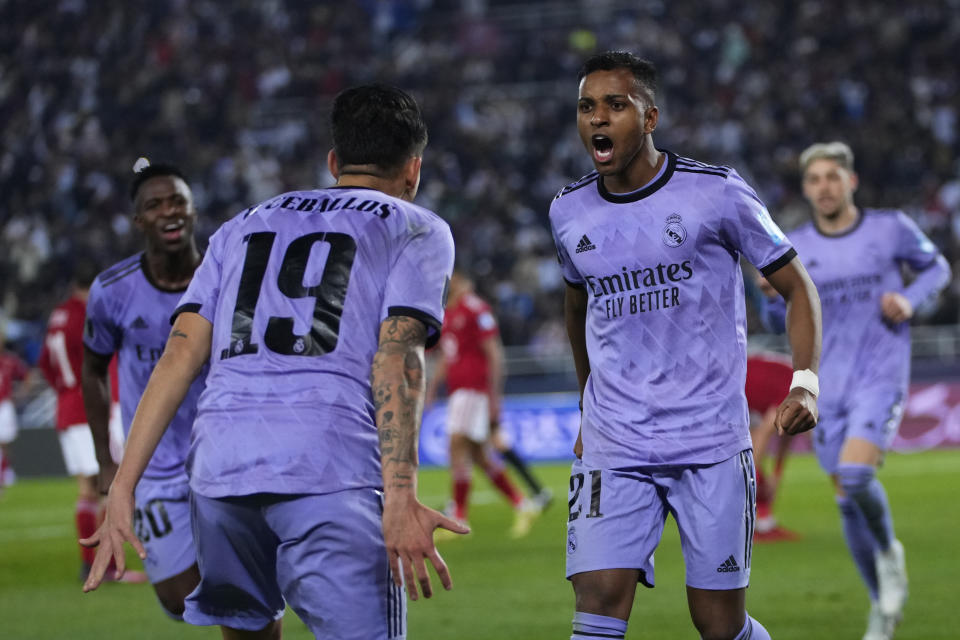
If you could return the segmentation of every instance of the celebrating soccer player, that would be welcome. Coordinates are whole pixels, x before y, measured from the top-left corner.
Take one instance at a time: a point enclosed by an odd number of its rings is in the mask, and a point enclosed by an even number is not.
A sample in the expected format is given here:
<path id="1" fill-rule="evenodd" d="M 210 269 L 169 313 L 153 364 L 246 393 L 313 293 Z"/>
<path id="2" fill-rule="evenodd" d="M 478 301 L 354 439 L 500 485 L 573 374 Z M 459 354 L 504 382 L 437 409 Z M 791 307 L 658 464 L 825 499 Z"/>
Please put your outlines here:
<path id="1" fill-rule="evenodd" d="M 816 424 L 817 369 L 820 349 L 819 301 L 814 287 L 791 246 L 751 187 L 733 169 L 706 164 L 655 148 L 652 136 L 658 121 L 656 72 L 652 64 L 626 52 L 606 52 L 587 59 L 579 75 L 577 130 L 597 170 L 561 190 L 551 205 L 550 218 L 566 287 L 565 313 L 582 399 L 581 433 L 571 474 L 567 539 L 567 573 L 576 594 L 573 640 L 624 637 L 638 581 L 651 588 L 654 584 L 654 556 L 668 512 L 677 520 L 686 566 L 687 598 L 693 622 L 703 639 L 769 639 L 769 633 L 745 611 L 745 590 L 750 578 L 755 488 L 748 413 L 744 393 L 746 349 L 745 304 L 739 258 L 744 254 L 789 302 L 788 329 L 795 372 L 791 390 L 778 409 L 777 426 L 784 433 L 799 433 Z"/>
<path id="2" fill-rule="evenodd" d="M 448 398 L 446 421 L 448 434 L 454 516 L 459 522 L 466 522 L 473 464 L 479 466 L 497 489 L 510 501 L 515 513 L 511 537 L 522 537 L 528 533 L 534 519 L 549 502 L 552 496 L 536 479 L 525 462 L 505 440 L 499 430 L 504 374 L 503 347 L 496 320 L 489 305 L 475 293 L 472 280 L 461 269 L 455 269 L 451 279 L 444 323 L 434 375 L 428 383 L 426 397 L 427 407 L 434 400 L 439 383 L 445 382 Z M 527 501 L 508 478 L 500 462 L 489 448 L 491 444 L 518 472 L 530 488 L 533 498 Z"/>
<path id="3" fill-rule="evenodd" d="M 403 91 L 377 84 L 347 89 L 335 99 L 331 116 L 333 145 L 327 160 L 337 186 L 282 194 L 244 210 L 219 229 L 180 304 L 168 342 L 137 409 L 123 459 L 111 487 L 106 520 L 97 537 L 101 546 L 86 590 L 95 588 L 111 555 L 122 568 L 122 540 L 144 552 L 132 529 L 133 491 L 157 443 L 193 380 L 209 359 L 211 368 L 198 408 L 189 458 L 192 515 L 201 582 L 187 599 L 184 619 L 193 624 L 220 625 L 225 638 L 279 638 L 285 598 L 317 637 L 362 640 L 406 637 L 404 583 L 412 599 L 433 594 L 426 563 L 432 564 L 445 588 L 451 588 L 450 575 L 432 540 L 438 525 L 465 534 L 468 529 L 417 501 L 418 433 L 424 394 L 424 347 L 438 341 L 444 311 L 443 298 L 454 262 L 450 228 L 434 213 L 414 205 L 427 131 L 416 102 Z"/>
<path id="4" fill-rule="evenodd" d="M 51 313 L 42 350 L 37 365 L 57 396 L 56 426 L 67 473 L 77 479 L 78 493 L 75 515 L 78 538 L 84 539 L 96 532 L 99 506 L 97 486 L 97 477 L 99 472 L 98 459 L 84 407 L 80 380 L 83 358 L 83 337 L 87 300 L 91 286 L 97 274 L 96 266 L 92 262 L 85 260 L 75 265 L 70 297 Z M 86 580 L 95 557 L 94 550 L 81 546 L 81 579 Z M 128 572 L 119 579 L 128 582 L 142 582 L 146 579 L 141 572 Z M 109 459 L 109 441 L 107 447 Z"/>
<path id="5" fill-rule="evenodd" d="M 112 356 L 118 353 L 122 424 L 128 433 L 137 405 L 169 335 L 169 320 L 201 260 L 193 232 L 197 214 L 190 189 L 181 171 L 172 165 L 151 165 L 143 158 L 137 162 L 131 192 L 134 205 L 134 223 L 144 235 L 146 249 L 101 273 L 91 288 L 87 302 L 82 381 L 84 401 L 100 468 L 100 491 L 105 493 L 117 470 L 109 451 L 110 394 L 108 372 Z M 197 402 L 204 386 L 202 377 L 194 382 L 153 454 L 136 489 L 134 525 L 147 553 L 143 566 L 165 612 L 174 619 L 182 619 L 185 598 L 200 581 L 190 523 L 189 488 L 185 467 Z"/>
<path id="6" fill-rule="evenodd" d="M 904 547 L 895 537 L 890 507 L 883 487 L 875 475 L 900 426 L 909 381 L 910 363 L 909 321 L 918 305 L 935 298 L 950 279 L 950 267 L 936 247 L 902 211 L 857 208 L 853 199 L 857 184 L 852 150 L 843 142 L 810 145 L 800 156 L 803 194 L 812 207 L 812 222 L 790 234 L 790 239 L 801 252 L 820 293 L 823 309 L 824 342 L 821 375 L 824 390 L 820 398 L 821 422 L 813 439 L 817 460 L 834 482 L 846 542 L 870 594 L 871 606 L 865 640 L 883 640 L 892 636 L 908 594 Z M 910 286 L 903 286 L 902 266 L 915 274 Z M 776 300 L 767 311 L 775 317 L 783 313 Z"/>

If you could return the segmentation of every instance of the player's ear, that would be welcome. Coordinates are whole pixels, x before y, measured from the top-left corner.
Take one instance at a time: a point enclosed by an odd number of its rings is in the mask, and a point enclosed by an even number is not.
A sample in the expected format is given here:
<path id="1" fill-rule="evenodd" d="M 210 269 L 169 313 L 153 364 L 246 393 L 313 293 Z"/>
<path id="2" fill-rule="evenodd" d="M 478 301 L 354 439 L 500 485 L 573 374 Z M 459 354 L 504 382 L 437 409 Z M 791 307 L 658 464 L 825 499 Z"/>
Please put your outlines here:
<path id="1" fill-rule="evenodd" d="M 658 107 L 652 105 L 646 109 L 644 116 L 644 134 L 652 134 L 656 128 L 658 122 L 659 112 Z"/>
<path id="2" fill-rule="evenodd" d="M 858 188 L 859 182 L 858 174 L 852 171 L 849 172 L 850 188 L 851 192 L 856 192 L 857 188 Z"/>
<path id="3" fill-rule="evenodd" d="M 144 227 L 143 217 L 140 211 L 139 206 L 139 202 L 138 200 L 134 202 L 134 212 L 132 218 L 134 225 L 138 230 L 142 231 Z"/>
<path id="4" fill-rule="evenodd" d="M 404 182 L 404 197 L 410 201 L 412 201 L 416 194 L 419 186 L 422 161 L 422 157 L 415 156 L 408 159 L 405 163 L 402 170 L 402 175 Z"/>
<path id="5" fill-rule="evenodd" d="M 340 170 L 339 169 L 337 157 L 334 149 L 331 149 L 328 153 L 327 162 L 328 166 L 328 170 L 335 180 L 339 179 Z"/>

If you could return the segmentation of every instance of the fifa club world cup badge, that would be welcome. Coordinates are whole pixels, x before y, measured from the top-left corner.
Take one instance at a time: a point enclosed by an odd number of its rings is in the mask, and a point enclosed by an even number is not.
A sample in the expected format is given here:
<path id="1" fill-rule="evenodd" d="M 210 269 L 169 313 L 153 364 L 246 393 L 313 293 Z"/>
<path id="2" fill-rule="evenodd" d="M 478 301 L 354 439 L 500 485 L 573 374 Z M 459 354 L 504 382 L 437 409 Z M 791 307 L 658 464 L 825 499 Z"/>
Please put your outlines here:
<path id="1" fill-rule="evenodd" d="M 664 244 L 670 247 L 679 247 L 687 239 L 687 232 L 685 228 L 682 224 L 682 217 L 675 213 L 670 215 L 666 219 L 666 224 L 662 233 L 662 237 Z"/>

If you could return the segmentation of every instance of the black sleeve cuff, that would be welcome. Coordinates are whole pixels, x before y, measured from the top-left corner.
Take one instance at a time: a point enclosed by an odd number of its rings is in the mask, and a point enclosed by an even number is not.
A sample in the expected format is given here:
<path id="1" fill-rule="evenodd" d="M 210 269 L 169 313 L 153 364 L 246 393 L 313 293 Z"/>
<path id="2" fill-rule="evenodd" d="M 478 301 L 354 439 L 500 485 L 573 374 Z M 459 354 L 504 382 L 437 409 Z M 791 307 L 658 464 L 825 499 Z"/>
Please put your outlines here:
<path id="1" fill-rule="evenodd" d="M 170 324 L 172 325 L 175 321 L 178 315 L 184 312 L 199 313 L 201 308 L 201 304 L 197 303 L 185 303 L 174 310 L 174 311 L 170 318 Z"/>
<path id="2" fill-rule="evenodd" d="M 425 345 L 426 348 L 431 348 L 438 342 L 441 334 L 442 323 L 431 315 L 416 308 L 401 306 L 392 306 L 388 308 L 388 316 L 405 316 L 414 318 L 420 321 L 427 326 L 427 337 Z"/>
<path id="3" fill-rule="evenodd" d="M 770 264 L 760 269 L 761 274 L 766 277 L 777 271 L 791 261 L 798 254 L 794 248 L 790 248 L 787 252 Z"/>

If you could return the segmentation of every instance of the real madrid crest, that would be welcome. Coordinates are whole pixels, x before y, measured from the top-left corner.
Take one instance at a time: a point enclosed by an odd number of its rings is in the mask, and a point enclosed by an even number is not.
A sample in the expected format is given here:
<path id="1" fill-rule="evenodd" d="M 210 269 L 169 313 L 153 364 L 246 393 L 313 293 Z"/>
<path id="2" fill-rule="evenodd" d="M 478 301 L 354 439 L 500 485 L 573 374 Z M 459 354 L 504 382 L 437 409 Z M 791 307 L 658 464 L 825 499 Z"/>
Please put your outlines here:
<path id="1" fill-rule="evenodd" d="M 572 525 L 568 530 L 567 549 L 567 554 L 573 554 L 577 549 L 577 539 L 575 529 Z"/>
<path id="2" fill-rule="evenodd" d="M 665 245 L 672 247 L 678 247 L 683 244 L 687 237 L 687 232 L 685 228 L 682 224 L 682 219 L 679 214 L 673 213 L 666 218 L 666 224 L 662 232 L 662 239 Z"/>

